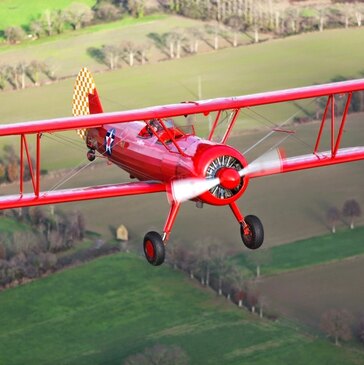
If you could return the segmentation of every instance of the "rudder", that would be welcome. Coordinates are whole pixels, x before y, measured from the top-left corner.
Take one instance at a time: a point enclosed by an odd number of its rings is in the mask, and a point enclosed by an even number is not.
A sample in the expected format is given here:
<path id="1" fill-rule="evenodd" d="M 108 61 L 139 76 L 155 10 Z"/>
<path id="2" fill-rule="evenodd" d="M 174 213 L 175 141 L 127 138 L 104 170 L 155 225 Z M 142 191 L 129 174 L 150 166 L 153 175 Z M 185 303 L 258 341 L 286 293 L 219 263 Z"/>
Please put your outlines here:
<path id="1" fill-rule="evenodd" d="M 77 76 L 74 87 L 72 103 L 72 110 L 73 116 L 77 116 L 93 114 L 102 113 L 103 109 L 98 95 L 93 77 L 89 70 L 85 67 L 80 70 Z M 76 131 L 84 141 L 86 137 L 86 129 L 80 129 Z"/>

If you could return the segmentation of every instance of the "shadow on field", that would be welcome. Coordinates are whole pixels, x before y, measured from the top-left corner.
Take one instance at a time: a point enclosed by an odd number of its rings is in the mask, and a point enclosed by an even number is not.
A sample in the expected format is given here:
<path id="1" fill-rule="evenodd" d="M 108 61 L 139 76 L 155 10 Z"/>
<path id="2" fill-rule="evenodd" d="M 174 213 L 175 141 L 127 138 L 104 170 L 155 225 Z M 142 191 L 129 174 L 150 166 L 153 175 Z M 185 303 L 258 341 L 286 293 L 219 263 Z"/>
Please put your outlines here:
<path id="1" fill-rule="evenodd" d="M 166 49 L 166 39 L 163 35 L 153 32 L 150 33 L 146 36 L 153 41 L 156 48 L 160 50 L 163 54 L 169 58 L 169 54 Z"/>
<path id="2" fill-rule="evenodd" d="M 105 64 L 105 57 L 103 53 L 100 48 L 93 47 L 89 47 L 87 50 L 87 54 L 91 57 L 98 62 L 102 64 Z"/>
<path id="3" fill-rule="evenodd" d="M 317 213 L 317 209 L 313 208 L 315 207 L 310 207 L 305 210 L 305 213 L 312 219 L 321 224 L 330 232 L 331 232 L 331 227 L 328 223 L 324 217 L 324 215 L 332 206 L 332 204 L 327 201 L 323 200 L 317 200 L 316 202 L 319 209 L 319 210 L 323 212 L 323 214 Z"/>

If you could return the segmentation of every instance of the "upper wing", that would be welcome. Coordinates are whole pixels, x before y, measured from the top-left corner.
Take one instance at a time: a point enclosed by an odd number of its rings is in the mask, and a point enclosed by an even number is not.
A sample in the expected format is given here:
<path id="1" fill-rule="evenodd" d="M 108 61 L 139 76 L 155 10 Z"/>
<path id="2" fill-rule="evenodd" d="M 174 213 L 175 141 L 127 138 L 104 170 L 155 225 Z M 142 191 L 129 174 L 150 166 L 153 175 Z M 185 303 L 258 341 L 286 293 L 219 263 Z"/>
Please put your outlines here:
<path id="1" fill-rule="evenodd" d="M 25 150 L 31 172 L 34 193 L 23 194 L 23 169 L 20 170 L 20 195 L 0 197 L 0 209 L 71 201 L 137 194 L 160 192 L 166 190 L 165 184 L 156 182 L 142 182 L 76 189 L 60 190 L 49 192 L 40 192 L 40 141 L 42 133 L 74 129 L 80 129 L 96 127 L 108 124 L 128 122 L 138 120 L 145 120 L 171 117 L 202 113 L 206 115 L 211 112 L 217 112 L 216 124 L 222 110 L 233 110 L 235 114 L 232 119 L 223 139 L 223 144 L 227 139 L 241 108 L 323 96 L 329 96 L 315 148 L 313 154 L 284 159 L 280 172 L 285 172 L 343 162 L 353 161 L 364 158 L 364 147 L 359 147 L 347 149 L 339 149 L 340 142 L 352 93 L 356 91 L 364 90 L 364 79 L 270 92 L 237 97 L 221 98 L 201 101 L 167 105 L 135 110 L 63 118 L 4 125 L 0 125 L 0 136 L 19 135 L 21 140 L 21 166 L 23 166 L 23 151 Z M 334 134 L 333 128 L 334 122 L 332 115 L 331 120 L 332 128 L 331 137 L 332 144 L 331 151 L 318 152 L 318 148 L 321 137 L 322 130 L 326 120 L 326 113 L 330 106 L 334 110 L 334 94 L 348 94 L 346 107 L 338 135 Z M 36 153 L 37 157 L 36 165 L 33 170 L 28 148 L 26 135 L 36 133 L 37 141 Z M 272 170 L 254 174 L 255 177 L 273 174 Z"/>
<path id="2" fill-rule="evenodd" d="M 106 124 L 120 123 L 124 122 L 172 117 L 203 113 L 204 114 L 217 111 L 228 110 L 238 110 L 242 108 L 301 99 L 349 93 L 357 91 L 364 90 L 364 79 L 358 79 L 349 81 L 313 86 L 261 93 L 243 96 L 223 98 L 167 105 L 141 109 L 109 113 L 95 114 L 85 116 L 71 117 L 4 125 L 0 125 L 0 136 L 50 132 L 55 131 L 96 127 Z"/>

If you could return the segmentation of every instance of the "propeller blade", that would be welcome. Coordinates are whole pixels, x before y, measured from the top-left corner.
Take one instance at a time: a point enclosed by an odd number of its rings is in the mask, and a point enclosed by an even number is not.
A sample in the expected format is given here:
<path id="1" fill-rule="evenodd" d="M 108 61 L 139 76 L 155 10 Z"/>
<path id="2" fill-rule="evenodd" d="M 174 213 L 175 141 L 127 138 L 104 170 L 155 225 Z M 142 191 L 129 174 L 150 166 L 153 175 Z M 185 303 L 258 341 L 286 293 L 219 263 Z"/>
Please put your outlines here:
<path id="1" fill-rule="evenodd" d="M 220 178 L 207 179 L 201 178 L 188 178 L 184 179 L 171 181 L 169 194 L 168 197 L 171 202 L 181 203 L 194 198 L 206 192 L 220 183 Z M 257 173 L 280 171 L 282 166 L 282 155 L 280 149 L 274 149 L 262 155 L 247 166 L 239 171 L 240 177 Z"/>
<path id="2" fill-rule="evenodd" d="M 253 161 L 245 168 L 239 171 L 239 174 L 241 177 L 247 175 L 252 175 L 256 173 L 264 173 L 268 172 L 280 171 L 282 167 L 282 152 L 278 149 L 273 149 L 260 156 L 260 157 Z"/>
<path id="3" fill-rule="evenodd" d="M 176 180 L 171 182 L 171 194 L 173 201 L 180 203 L 194 198 L 204 193 L 220 183 L 220 179 L 218 178 L 209 179 L 199 178 L 188 178 L 186 179 Z"/>

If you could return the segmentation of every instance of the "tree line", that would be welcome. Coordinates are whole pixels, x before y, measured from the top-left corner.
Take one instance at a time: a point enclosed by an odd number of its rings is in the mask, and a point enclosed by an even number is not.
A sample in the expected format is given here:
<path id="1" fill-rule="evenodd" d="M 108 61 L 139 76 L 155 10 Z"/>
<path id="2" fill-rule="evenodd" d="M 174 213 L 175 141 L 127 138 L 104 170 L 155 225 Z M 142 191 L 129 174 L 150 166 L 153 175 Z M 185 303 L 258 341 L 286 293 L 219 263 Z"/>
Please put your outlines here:
<path id="1" fill-rule="evenodd" d="M 260 317 L 263 317 L 267 304 L 267 298 L 262 295 L 257 288 L 255 279 L 245 280 L 243 275 L 241 266 L 232 260 L 218 242 L 212 239 L 207 239 L 197 243 L 197 249 L 190 250 L 183 245 L 175 242 L 173 244 L 167 252 L 167 261 L 173 268 L 186 272 L 191 279 L 199 280 L 200 284 L 215 290 L 218 296 L 224 296 L 235 304 L 240 307 L 244 306 L 254 313 L 258 313 Z M 255 268 L 256 272 L 256 280 L 260 275 L 260 269 L 261 265 L 266 264 L 271 260 L 270 249 L 263 249 L 263 250 L 248 252 L 245 254 L 249 266 Z M 276 314 L 271 311 L 265 315 L 271 318 L 276 318 Z"/>
<path id="2" fill-rule="evenodd" d="M 114 21 L 123 18 L 126 14 L 140 19 L 146 14 L 157 11 L 163 11 L 205 21 L 212 21 L 216 23 L 214 33 L 221 27 L 227 26 L 236 34 L 240 32 L 253 32 L 254 36 L 251 41 L 260 42 L 260 33 L 268 33 L 277 36 L 285 36 L 310 31 L 322 31 L 327 28 L 335 28 L 355 26 L 361 27 L 364 11 L 364 4 L 359 1 L 352 2 L 348 1 L 342 2 L 334 1 L 330 4 L 305 5 L 305 1 L 292 5 L 288 2 L 278 2 L 270 0 L 160 0 L 158 8 L 148 5 L 145 0 L 98 0 L 93 8 L 81 3 L 73 3 L 65 9 L 46 10 L 26 27 L 9 27 L 3 31 L 8 44 L 14 44 L 20 42 L 28 37 L 39 38 L 63 33 L 67 29 L 77 30 L 83 27 L 93 24 Z"/>
<path id="3" fill-rule="evenodd" d="M 37 39 L 62 34 L 65 30 L 70 29 L 75 31 L 87 26 L 122 19 L 125 14 L 129 14 L 136 17 L 140 17 L 144 16 L 144 1 L 135 1 L 131 0 L 121 1 L 107 1 L 103 0 L 97 2 L 92 8 L 87 5 L 82 3 L 74 2 L 64 9 L 60 9 L 46 10 L 30 23 L 23 27 L 13 26 L 7 28 L 3 30 L 4 37 L 9 44 L 16 44 L 28 39 Z"/>
<path id="4" fill-rule="evenodd" d="M 364 343 L 364 316 L 354 325 L 355 330 L 353 332 L 353 324 L 354 320 L 352 315 L 347 310 L 343 309 L 330 309 L 324 313 L 321 317 L 320 322 L 320 329 L 325 333 L 327 337 L 333 340 L 336 346 L 340 346 L 341 341 L 348 341 L 353 338 L 353 334 L 363 345 Z"/>
<path id="5" fill-rule="evenodd" d="M 19 180 L 20 170 L 20 159 L 12 145 L 4 145 L 3 150 L 3 154 L 0 160 L 0 183 L 11 183 Z M 23 175 L 24 181 L 29 181 L 31 178 L 30 170 L 28 164 L 24 164 L 24 170 Z M 34 167 L 34 161 L 31 157 L 32 163 Z"/>
<path id="6" fill-rule="evenodd" d="M 0 233 L 0 285 L 5 286 L 16 280 L 20 281 L 24 278 L 32 278 L 37 277 L 48 271 L 56 268 L 57 260 L 56 253 L 70 249 L 78 242 L 83 240 L 85 233 L 85 223 L 83 215 L 79 212 L 69 214 L 65 214 L 60 211 L 54 211 L 48 212 L 38 207 L 17 209 L 11 210 L 1 211 L 1 215 L 6 216 L 20 225 L 18 230 L 8 233 L 4 232 Z"/>
<path id="7" fill-rule="evenodd" d="M 15 65 L 11 65 L 7 64 L 0 65 L 0 89 L 4 91 L 9 84 L 14 90 L 23 89 L 30 85 L 35 86 L 41 86 L 41 79 L 45 77 L 50 81 L 55 81 L 56 77 L 54 72 L 47 63 L 36 60 L 29 61 L 31 62 L 20 61 Z"/>
<path id="8" fill-rule="evenodd" d="M 278 36 L 285 36 L 298 33 L 317 30 L 322 31 L 326 28 L 336 28 L 354 26 L 361 26 L 364 10 L 363 2 L 338 2 L 334 1 L 330 4 L 312 4 L 306 5 L 304 1 L 293 5 L 288 2 L 278 2 L 271 0 L 171 0 L 165 0 L 161 2 L 165 11 L 201 20 L 213 20 L 219 23 L 228 25 L 239 31 L 252 31 L 254 34 L 254 41 L 259 42 L 259 32 L 272 33 Z"/>

